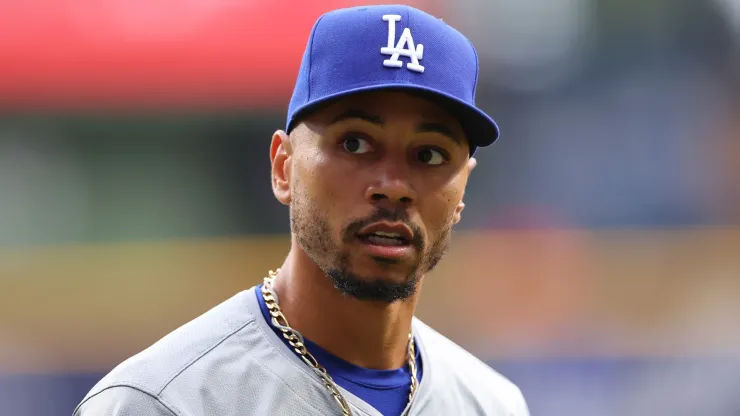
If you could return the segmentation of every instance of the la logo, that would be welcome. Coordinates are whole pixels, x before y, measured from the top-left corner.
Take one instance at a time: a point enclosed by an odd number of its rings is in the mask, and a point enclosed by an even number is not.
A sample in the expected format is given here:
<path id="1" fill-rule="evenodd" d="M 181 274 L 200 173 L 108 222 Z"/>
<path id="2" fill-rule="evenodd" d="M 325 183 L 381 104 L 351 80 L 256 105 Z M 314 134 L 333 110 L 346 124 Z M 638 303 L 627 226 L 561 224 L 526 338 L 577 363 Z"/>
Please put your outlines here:
<path id="1" fill-rule="evenodd" d="M 394 47 L 395 37 L 395 23 L 401 20 L 401 15 L 384 15 L 382 19 L 388 23 L 388 40 L 387 47 L 381 47 L 381 54 L 391 57 L 383 61 L 384 67 L 400 68 L 404 65 L 399 59 L 400 56 L 408 57 L 411 61 L 406 64 L 407 69 L 420 73 L 424 73 L 424 66 L 420 65 L 418 61 L 422 59 L 423 53 L 423 44 L 415 45 L 409 28 L 404 29 L 398 41 Z"/>

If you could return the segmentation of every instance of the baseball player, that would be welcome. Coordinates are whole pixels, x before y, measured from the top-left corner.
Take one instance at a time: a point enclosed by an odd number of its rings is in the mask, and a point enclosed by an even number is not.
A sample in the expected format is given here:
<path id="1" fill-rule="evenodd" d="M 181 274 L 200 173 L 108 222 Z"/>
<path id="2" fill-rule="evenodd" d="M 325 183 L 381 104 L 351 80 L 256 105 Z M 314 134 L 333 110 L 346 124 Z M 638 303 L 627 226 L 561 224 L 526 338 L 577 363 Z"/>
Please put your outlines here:
<path id="1" fill-rule="evenodd" d="M 408 6 L 373 6 L 335 10 L 320 17 L 312 28 L 289 107 L 286 128 L 273 133 L 270 149 L 272 189 L 276 198 L 290 208 L 291 248 L 281 268 L 269 272 L 261 284 L 232 297 L 116 367 L 93 388 L 74 411 L 75 416 L 416 415 L 466 415 L 526 416 L 529 410 L 519 389 L 511 382 L 413 316 L 422 282 L 446 252 L 453 226 L 461 219 L 466 182 L 476 163 L 473 155 L 478 147 L 490 145 L 499 135 L 495 122 L 474 104 L 478 67 L 477 54 L 468 39 L 441 20 Z"/>

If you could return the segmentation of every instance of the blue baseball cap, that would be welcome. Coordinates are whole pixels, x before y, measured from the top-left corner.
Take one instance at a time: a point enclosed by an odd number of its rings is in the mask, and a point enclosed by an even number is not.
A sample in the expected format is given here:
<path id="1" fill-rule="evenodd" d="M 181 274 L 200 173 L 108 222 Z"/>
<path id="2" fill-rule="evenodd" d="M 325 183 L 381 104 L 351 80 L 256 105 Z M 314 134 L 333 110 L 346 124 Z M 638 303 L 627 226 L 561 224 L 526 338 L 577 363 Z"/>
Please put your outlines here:
<path id="1" fill-rule="evenodd" d="M 289 133 L 305 115 L 335 99 L 361 92 L 385 90 L 402 90 L 428 97 L 442 106 L 458 119 L 470 143 L 471 154 L 479 147 L 491 145 L 499 136 L 499 129 L 493 119 L 475 105 L 475 96 L 478 73 L 478 60 L 475 48 L 465 36 L 441 20 L 420 10 L 405 5 L 384 5 L 338 9 L 322 15 L 313 26 L 301 64 L 294 91 L 289 105 L 286 129 Z"/>

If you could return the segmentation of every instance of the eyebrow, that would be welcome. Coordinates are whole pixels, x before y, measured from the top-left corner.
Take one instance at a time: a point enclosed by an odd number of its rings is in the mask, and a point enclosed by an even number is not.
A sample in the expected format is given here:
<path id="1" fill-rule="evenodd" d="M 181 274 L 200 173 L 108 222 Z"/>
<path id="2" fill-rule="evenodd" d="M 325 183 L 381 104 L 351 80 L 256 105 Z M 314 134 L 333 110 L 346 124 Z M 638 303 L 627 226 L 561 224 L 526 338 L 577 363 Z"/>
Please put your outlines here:
<path id="1" fill-rule="evenodd" d="M 452 130 L 444 124 L 440 123 L 428 122 L 424 122 L 418 126 L 417 131 L 419 133 L 425 133 L 429 132 L 436 133 L 440 134 L 449 138 L 458 144 L 462 144 L 461 138 L 454 134 Z"/>
<path id="2" fill-rule="evenodd" d="M 329 124 L 333 124 L 349 119 L 358 119 L 366 121 L 379 126 L 382 126 L 384 123 L 383 119 L 379 116 L 369 114 L 361 110 L 355 109 L 348 109 L 333 119 Z"/>
<path id="3" fill-rule="evenodd" d="M 349 119 L 358 119 L 380 126 L 384 126 L 384 120 L 380 116 L 367 113 L 367 112 L 357 109 L 348 109 L 330 121 L 330 125 Z M 417 127 L 416 132 L 419 133 L 437 133 L 451 139 L 457 144 L 462 144 L 462 139 L 453 133 L 452 129 L 442 123 L 430 122 L 423 122 Z"/>

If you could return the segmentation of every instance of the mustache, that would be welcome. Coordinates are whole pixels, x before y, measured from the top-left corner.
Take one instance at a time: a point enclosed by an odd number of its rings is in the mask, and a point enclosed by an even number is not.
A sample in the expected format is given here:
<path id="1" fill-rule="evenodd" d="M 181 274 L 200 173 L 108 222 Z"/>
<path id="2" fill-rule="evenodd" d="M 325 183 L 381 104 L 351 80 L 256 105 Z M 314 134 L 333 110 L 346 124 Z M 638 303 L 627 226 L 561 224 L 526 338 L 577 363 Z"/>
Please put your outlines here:
<path id="1" fill-rule="evenodd" d="M 410 219 L 407 211 L 403 208 L 392 210 L 385 208 L 377 208 L 370 216 L 352 221 L 345 227 L 344 238 L 345 242 L 348 242 L 355 238 L 362 229 L 367 226 L 380 221 L 399 222 L 407 226 L 412 231 L 413 237 L 410 243 L 418 249 L 423 250 L 425 246 L 424 234 L 420 227 L 413 223 Z"/>

